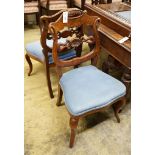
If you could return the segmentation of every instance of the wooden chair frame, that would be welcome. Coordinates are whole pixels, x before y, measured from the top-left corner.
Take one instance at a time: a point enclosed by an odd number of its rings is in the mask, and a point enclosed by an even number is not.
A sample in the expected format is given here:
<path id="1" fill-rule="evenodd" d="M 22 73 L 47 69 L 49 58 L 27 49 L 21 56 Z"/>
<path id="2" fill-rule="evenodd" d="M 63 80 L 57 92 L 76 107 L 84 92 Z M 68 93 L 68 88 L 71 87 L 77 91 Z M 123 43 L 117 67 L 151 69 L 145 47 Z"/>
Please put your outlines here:
<path id="1" fill-rule="evenodd" d="M 47 39 L 51 40 L 53 38 L 49 32 L 48 30 L 48 26 L 50 22 L 55 22 L 60 16 L 64 11 L 71 10 L 76 10 L 74 9 L 68 9 L 66 10 L 62 10 L 55 14 L 56 15 L 48 16 L 42 16 L 40 19 L 41 32 L 41 36 L 40 41 L 43 48 L 43 52 L 45 59 L 46 60 L 42 61 L 39 59 L 28 53 L 25 54 L 25 57 L 29 65 L 29 70 L 28 75 L 29 77 L 33 69 L 32 63 L 30 58 L 34 59 L 34 60 L 38 61 L 43 64 L 45 68 L 45 72 L 47 83 L 48 88 L 50 97 L 53 98 L 54 98 L 50 77 L 50 70 L 49 72 L 50 67 L 54 67 L 55 65 L 54 63 L 50 64 L 48 63 L 49 61 L 48 57 L 48 53 L 52 51 L 53 49 L 48 46 L 47 47 L 46 40 Z M 77 57 L 81 56 L 82 46 L 83 45 L 78 43 L 78 45 L 74 45 L 77 47 L 74 47 L 77 52 L 76 55 Z M 72 35 L 74 33 L 78 33 L 76 34 L 80 37 L 82 34 L 80 27 L 79 28 L 76 32 L 73 30 L 68 31 L 67 34 Z M 65 34 L 66 36 L 66 31 L 63 32 L 58 34 L 63 37 Z M 68 49 L 69 48 L 68 45 L 63 45 L 63 47 Z M 63 52 L 64 49 L 63 49 L 59 52 Z M 80 10 L 79 13 L 82 13 Z M 74 14 L 70 15 L 73 16 L 74 16 Z M 75 9 L 78 10 L 80 9 Z M 58 46 L 57 47 L 58 49 Z"/>
<path id="2" fill-rule="evenodd" d="M 74 16 L 72 19 L 72 17 L 68 19 L 68 23 L 62 23 L 62 18 L 64 17 L 60 16 L 59 18 L 56 22 L 52 23 L 49 24 L 49 30 L 51 34 L 52 34 L 54 39 L 53 52 L 52 52 L 55 64 L 56 64 L 56 68 L 59 80 L 62 76 L 62 68 L 65 67 L 73 66 L 78 65 L 88 60 L 91 60 L 91 64 L 94 65 L 96 65 L 98 56 L 100 49 L 100 43 L 98 34 L 97 27 L 100 22 L 100 20 L 99 18 L 95 16 L 91 16 L 87 15 L 86 11 L 83 11 L 85 12 L 81 15 L 75 18 Z M 74 27 L 82 25 L 88 25 L 86 24 L 94 26 L 93 27 L 94 32 L 95 40 L 94 38 L 95 44 L 94 42 L 95 45 L 88 54 L 65 61 L 59 59 L 57 50 L 58 46 L 58 40 L 57 33 L 62 29 L 65 27 Z M 77 127 L 79 119 L 86 116 L 108 108 L 111 104 L 113 107 L 115 116 L 117 120 L 117 122 L 120 122 L 120 118 L 119 118 L 118 114 L 121 109 L 121 108 L 126 102 L 125 97 L 120 97 L 118 100 L 103 108 L 101 108 L 97 110 L 93 110 L 89 112 L 87 112 L 79 116 L 76 116 L 72 115 L 68 110 L 68 112 L 70 115 L 70 126 L 71 130 L 70 143 L 69 145 L 71 149 L 72 148 L 74 143 L 75 135 L 75 131 Z M 61 103 L 63 92 L 59 84 L 58 85 L 58 93 L 57 106 L 59 106 L 62 104 Z"/>

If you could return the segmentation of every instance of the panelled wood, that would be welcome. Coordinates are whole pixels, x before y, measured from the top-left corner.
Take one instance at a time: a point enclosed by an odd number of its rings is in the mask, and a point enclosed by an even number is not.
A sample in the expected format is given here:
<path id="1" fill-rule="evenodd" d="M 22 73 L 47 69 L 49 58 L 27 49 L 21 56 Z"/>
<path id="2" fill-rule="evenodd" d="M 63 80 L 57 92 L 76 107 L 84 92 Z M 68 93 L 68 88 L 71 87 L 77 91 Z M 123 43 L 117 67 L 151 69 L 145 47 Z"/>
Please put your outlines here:
<path id="1" fill-rule="evenodd" d="M 102 4 L 92 5 L 85 3 L 84 7 L 87 11 L 89 15 L 93 15 L 97 16 L 101 18 L 101 23 L 102 23 L 98 29 L 101 42 L 101 46 L 105 48 L 109 55 L 108 59 L 104 62 L 103 66 L 103 70 L 107 72 L 108 74 L 109 69 L 113 66 L 120 63 L 126 68 L 125 70 L 123 66 L 123 69 L 122 80 L 127 87 L 127 90 L 129 90 L 131 79 L 131 37 L 129 37 L 129 40 L 121 44 L 117 41 L 119 40 L 126 36 L 129 36 L 131 33 L 131 25 L 129 21 L 116 14 L 117 11 L 131 11 L 131 5 L 128 1 L 128 3 L 124 2 L 114 2 L 110 4 Z M 108 61 L 114 59 L 119 63 L 112 64 L 112 63 Z M 120 69 L 122 70 L 122 65 Z"/>

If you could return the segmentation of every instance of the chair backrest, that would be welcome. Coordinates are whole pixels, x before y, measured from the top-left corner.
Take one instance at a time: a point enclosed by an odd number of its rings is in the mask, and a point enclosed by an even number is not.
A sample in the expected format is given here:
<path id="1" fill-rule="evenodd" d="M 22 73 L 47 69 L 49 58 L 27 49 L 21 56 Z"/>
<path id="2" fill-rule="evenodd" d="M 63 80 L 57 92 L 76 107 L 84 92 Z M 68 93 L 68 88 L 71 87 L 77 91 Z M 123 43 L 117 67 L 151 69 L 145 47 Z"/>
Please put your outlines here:
<path id="1" fill-rule="evenodd" d="M 63 11 L 62 10 L 57 13 L 53 15 L 49 16 L 45 15 L 40 17 L 40 23 L 41 35 L 41 39 L 40 37 L 41 44 L 43 48 L 46 55 L 49 54 L 47 53 L 53 49 L 51 48 L 48 46 L 47 47 L 46 40 L 46 39 L 51 40 L 52 38 L 52 37 L 48 30 L 48 26 L 50 22 L 54 22 L 55 21 L 59 18 Z"/>
<path id="2" fill-rule="evenodd" d="M 50 40 L 54 39 L 53 38 L 53 34 L 50 33 L 48 27 L 49 23 L 53 23 L 54 22 L 60 18 L 64 11 L 65 10 L 62 10 L 57 13 L 51 16 L 43 16 L 40 18 L 41 32 L 41 39 L 40 37 L 41 44 L 43 48 L 43 52 L 46 60 L 46 57 L 48 60 L 48 53 L 53 51 L 53 48 L 48 46 L 47 43 L 47 39 Z M 59 32 L 59 38 L 65 38 L 69 36 L 72 36 L 74 32 L 79 39 L 81 37 L 83 33 L 81 29 L 81 27 L 77 27 L 77 28 L 73 30 L 74 29 L 70 29 L 64 32 L 63 33 Z M 66 10 L 73 13 L 69 15 L 73 17 L 75 16 L 80 15 L 84 12 L 76 8 L 72 9 L 74 8 L 69 8 Z M 67 43 L 62 45 L 63 44 L 59 44 L 58 46 L 59 52 L 61 52 L 65 51 L 70 48 L 68 42 Z"/>
<path id="3" fill-rule="evenodd" d="M 52 53 L 54 61 L 58 70 L 59 69 L 59 73 L 61 69 L 61 67 L 65 67 L 74 66 L 78 65 L 86 61 L 91 60 L 94 65 L 96 65 L 96 61 L 100 50 L 100 45 L 98 33 L 97 28 L 100 22 L 100 20 L 98 17 L 94 16 L 89 16 L 86 11 L 76 10 L 68 10 L 68 21 L 67 23 L 63 23 L 63 13 L 55 22 L 51 22 L 49 25 L 49 31 L 53 37 L 54 42 L 53 47 Z M 74 38 L 73 36 L 70 42 L 69 40 L 70 48 L 73 48 L 76 43 L 81 42 L 86 42 L 90 44 L 94 44 L 94 45 L 91 51 L 88 53 L 80 57 L 77 57 L 70 60 L 60 60 L 58 54 L 58 39 L 63 36 L 61 34 L 65 33 L 65 38 L 66 36 L 71 34 L 65 29 L 72 29 L 72 31 L 76 30 L 77 27 L 82 27 L 83 31 L 82 37 L 81 35 L 79 40 L 76 35 Z M 92 28 L 91 33 L 91 35 L 87 36 L 85 34 L 86 30 L 85 27 L 87 27 L 87 26 Z M 74 17 L 73 15 L 74 13 Z M 93 37 L 92 35 L 93 33 Z"/>

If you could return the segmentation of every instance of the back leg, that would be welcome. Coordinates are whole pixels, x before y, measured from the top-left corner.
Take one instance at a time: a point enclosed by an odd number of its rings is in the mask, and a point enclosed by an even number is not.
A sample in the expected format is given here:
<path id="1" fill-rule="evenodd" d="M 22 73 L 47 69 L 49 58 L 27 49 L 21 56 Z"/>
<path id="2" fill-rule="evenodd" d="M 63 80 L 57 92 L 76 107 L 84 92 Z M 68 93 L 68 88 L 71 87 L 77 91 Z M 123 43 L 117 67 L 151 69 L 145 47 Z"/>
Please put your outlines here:
<path id="1" fill-rule="evenodd" d="M 33 67 L 30 57 L 26 54 L 25 53 L 25 57 L 29 65 L 29 70 L 28 75 L 29 77 L 32 71 Z"/>
<path id="2" fill-rule="evenodd" d="M 63 92 L 61 88 L 60 84 L 58 84 L 58 94 L 57 101 L 56 105 L 59 106 L 61 105 L 62 98 Z"/>
<path id="3" fill-rule="evenodd" d="M 51 99 L 54 98 L 53 91 L 52 92 L 52 87 L 50 77 L 50 73 L 48 64 L 45 64 L 45 71 L 47 83 L 49 94 Z"/>
<path id="4" fill-rule="evenodd" d="M 126 103 L 126 98 L 124 97 L 123 99 L 113 104 L 113 107 L 114 113 L 118 123 L 120 123 L 120 119 L 118 113 L 121 113 L 119 112 L 123 109 L 122 108 Z"/>

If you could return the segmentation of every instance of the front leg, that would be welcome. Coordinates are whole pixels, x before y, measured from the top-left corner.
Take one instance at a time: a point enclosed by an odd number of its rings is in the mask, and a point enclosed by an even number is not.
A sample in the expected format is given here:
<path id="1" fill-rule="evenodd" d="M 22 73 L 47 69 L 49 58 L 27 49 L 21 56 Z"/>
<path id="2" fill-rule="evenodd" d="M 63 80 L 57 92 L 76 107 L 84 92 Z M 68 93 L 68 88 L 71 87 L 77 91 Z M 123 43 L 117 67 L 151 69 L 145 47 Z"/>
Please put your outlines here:
<path id="1" fill-rule="evenodd" d="M 75 136 L 76 133 L 75 132 L 76 129 L 78 124 L 79 118 L 73 117 L 71 115 L 70 120 L 70 126 L 71 130 L 70 141 L 69 147 L 72 148 L 74 144 Z"/>
<path id="2" fill-rule="evenodd" d="M 25 57 L 29 65 L 29 70 L 28 75 L 29 77 L 32 71 L 33 67 L 33 66 L 30 58 L 28 54 L 25 54 Z"/>

